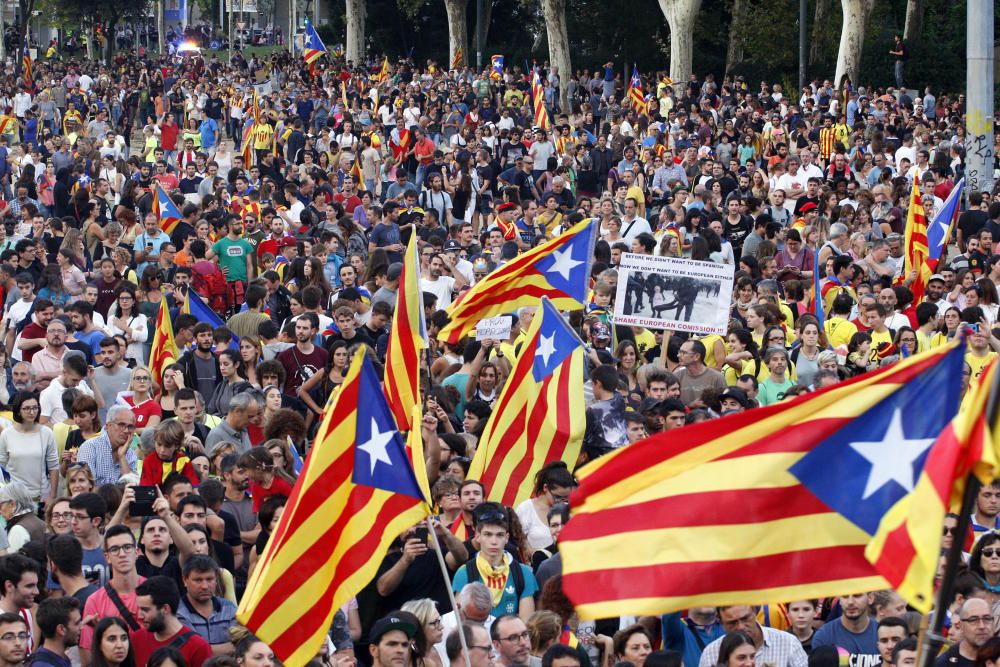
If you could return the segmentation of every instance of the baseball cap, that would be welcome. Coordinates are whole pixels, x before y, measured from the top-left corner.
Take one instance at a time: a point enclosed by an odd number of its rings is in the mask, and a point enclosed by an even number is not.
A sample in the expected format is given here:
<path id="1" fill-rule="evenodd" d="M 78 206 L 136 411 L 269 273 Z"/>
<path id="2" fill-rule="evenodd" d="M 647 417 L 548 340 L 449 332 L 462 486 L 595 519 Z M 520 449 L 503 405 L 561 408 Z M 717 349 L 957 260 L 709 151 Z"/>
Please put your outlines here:
<path id="1" fill-rule="evenodd" d="M 457 251 L 461 250 L 461 246 L 458 241 L 452 239 L 447 241 L 444 245 L 444 251 L 447 252 Z"/>
<path id="2" fill-rule="evenodd" d="M 295 246 L 297 243 L 295 238 L 290 236 L 286 236 L 278 240 L 277 245 L 278 248 L 283 248 L 288 247 Z"/>
<path id="3" fill-rule="evenodd" d="M 415 636 L 416 630 L 412 623 L 400 617 L 391 614 L 376 621 L 369 633 L 369 641 L 373 644 L 377 644 L 381 637 L 387 633 L 394 630 L 401 630 L 410 640 Z"/>
<path id="4" fill-rule="evenodd" d="M 647 397 L 642 400 L 639 406 L 638 413 L 643 414 L 649 412 L 655 412 L 659 410 L 660 406 L 660 401 L 651 397 Z"/>
<path id="5" fill-rule="evenodd" d="M 403 267 L 402 263 L 396 262 L 388 266 L 386 275 L 387 279 L 392 280 L 397 280 L 400 278 L 402 269 Z"/>
<path id="6" fill-rule="evenodd" d="M 938 274 L 934 274 L 928 279 L 928 283 L 937 280 L 937 281 L 946 282 L 942 275 Z"/>

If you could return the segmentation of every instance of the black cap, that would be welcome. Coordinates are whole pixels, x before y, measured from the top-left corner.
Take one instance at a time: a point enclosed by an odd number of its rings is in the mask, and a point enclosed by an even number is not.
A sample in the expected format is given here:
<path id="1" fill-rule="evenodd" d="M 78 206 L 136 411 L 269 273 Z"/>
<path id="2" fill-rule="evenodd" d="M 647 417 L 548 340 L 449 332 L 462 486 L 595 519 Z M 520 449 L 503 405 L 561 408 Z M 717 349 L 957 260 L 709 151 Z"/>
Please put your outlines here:
<path id="1" fill-rule="evenodd" d="M 389 615 L 376 621 L 369 634 L 369 642 L 376 645 L 384 634 L 394 630 L 399 630 L 405 633 L 410 640 L 416 635 L 416 628 L 409 621 L 397 616 Z"/>
<path id="2" fill-rule="evenodd" d="M 651 397 L 647 397 L 642 400 L 639 406 L 638 412 L 641 413 L 654 412 L 658 412 L 661 406 L 660 401 Z"/>
<path id="3" fill-rule="evenodd" d="M 742 407 L 746 408 L 748 404 L 748 398 L 746 392 L 742 388 L 733 386 L 735 387 L 728 387 L 719 397 L 720 401 L 727 398 L 737 401 Z"/>

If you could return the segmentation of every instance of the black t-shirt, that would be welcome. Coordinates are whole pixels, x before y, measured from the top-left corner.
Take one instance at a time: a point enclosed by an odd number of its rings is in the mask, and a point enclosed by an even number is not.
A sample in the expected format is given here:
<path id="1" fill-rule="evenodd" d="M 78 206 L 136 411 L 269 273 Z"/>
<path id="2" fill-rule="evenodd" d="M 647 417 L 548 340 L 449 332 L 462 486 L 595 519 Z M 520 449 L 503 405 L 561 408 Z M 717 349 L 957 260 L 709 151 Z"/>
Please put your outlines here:
<path id="1" fill-rule="evenodd" d="M 734 225 L 729 221 L 728 216 L 723 219 L 723 235 L 732 245 L 735 253 L 741 252 L 744 241 L 746 237 L 752 230 L 752 225 L 748 216 L 741 215 L 738 223 Z"/>
<path id="2" fill-rule="evenodd" d="M 427 598 L 435 600 L 439 612 L 446 613 L 452 610 L 446 587 L 441 576 L 440 568 L 433 551 L 429 550 L 415 559 L 407 569 L 398 587 L 390 595 L 382 597 L 387 609 L 398 609 L 408 600 Z M 402 555 L 402 551 L 395 551 L 386 555 L 376 577 L 376 581 L 399 561 Z"/>
<path id="3" fill-rule="evenodd" d="M 961 214 L 958 221 L 958 227 L 962 234 L 965 241 L 974 236 L 978 235 L 979 231 L 983 229 L 990 220 L 988 213 L 981 210 L 968 210 Z"/>

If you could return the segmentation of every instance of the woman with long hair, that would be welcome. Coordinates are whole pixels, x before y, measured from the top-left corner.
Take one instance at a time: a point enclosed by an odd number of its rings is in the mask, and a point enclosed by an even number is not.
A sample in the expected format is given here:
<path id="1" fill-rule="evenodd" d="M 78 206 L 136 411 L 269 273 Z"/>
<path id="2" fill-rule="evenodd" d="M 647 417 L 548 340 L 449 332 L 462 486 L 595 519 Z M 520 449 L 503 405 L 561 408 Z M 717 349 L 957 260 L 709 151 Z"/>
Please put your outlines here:
<path id="1" fill-rule="evenodd" d="M 98 621 L 93 634 L 90 667 L 136 667 L 133 648 L 130 640 L 129 629 L 124 620 L 116 616 L 107 616 Z"/>
<path id="2" fill-rule="evenodd" d="M 37 294 L 39 298 L 50 300 L 56 307 L 61 308 L 67 305 L 71 299 L 71 295 L 66 291 L 59 266 L 55 264 L 47 264 L 43 269 L 40 284 L 40 288 Z"/>
<path id="3" fill-rule="evenodd" d="M 184 388 L 184 381 L 182 369 L 178 364 L 171 364 L 164 368 L 163 372 L 159 385 L 159 392 L 157 396 L 157 400 L 160 406 L 163 419 L 169 419 L 176 416 L 175 409 L 175 396 L 178 389 Z"/>
<path id="4" fill-rule="evenodd" d="M 248 568 L 249 566 L 248 577 L 252 575 L 259 558 L 262 554 L 282 515 L 283 509 L 289 498 L 285 495 L 271 495 L 262 501 L 257 512 L 258 523 L 260 528 L 254 547 L 250 550 Z"/>
<path id="5" fill-rule="evenodd" d="M 137 365 L 144 365 L 146 361 L 146 355 L 145 344 L 149 337 L 147 317 L 139 311 L 136 299 L 136 290 L 132 285 L 125 283 L 119 285 L 115 290 L 115 301 L 109 310 L 107 325 L 112 336 L 123 335 L 128 343 L 125 358 L 133 360 Z"/>
<path id="6" fill-rule="evenodd" d="M 330 344 L 326 367 L 322 370 L 315 373 L 302 384 L 297 393 L 299 397 L 310 410 L 306 418 L 309 425 L 322 414 L 323 410 L 320 397 L 329 396 L 332 391 L 343 383 L 347 370 L 349 355 L 348 345 L 346 341 L 338 340 Z"/>
<path id="7" fill-rule="evenodd" d="M 225 349 L 218 356 L 220 379 L 212 395 L 206 403 L 206 413 L 221 416 L 227 415 L 229 409 L 229 403 L 235 395 L 252 388 L 245 376 L 244 363 L 240 353 L 231 349 Z"/>
<path id="8" fill-rule="evenodd" d="M 65 292 L 69 295 L 70 302 L 77 300 L 82 294 L 87 283 L 87 278 L 82 270 L 77 266 L 75 254 L 68 248 L 62 248 L 57 253 L 56 260 Z"/>
<path id="9" fill-rule="evenodd" d="M 829 349 L 830 345 L 825 332 L 814 315 L 807 313 L 799 316 L 796 322 L 796 329 L 798 333 L 798 345 L 791 351 L 791 363 L 794 363 L 798 377 L 798 383 L 807 386 L 812 386 L 819 369 L 819 356 L 822 351 Z"/>
<path id="10" fill-rule="evenodd" d="M 287 439 L 278 439 L 276 438 L 265 441 L 262 446 L 266 448 L 271 455 L 275 467 L 284 471 L 290 478 L 295 479 L 297 475 L 294 469 L 294 465 L 295 459 L 292 453 Z"/>
<path id="11" fill-rule="evenodd" d="M 290 496 L 295 480 L 282 469 L 275 466 L 272 455 L 265 446 L 255 446 L 240 456 L 238 463 L 239 467 L 248 471 L 250 479 L 249 487 L 253 501 L 253 508 L 255 512 L 259 512 L 261 505 L 266 498 L 279 495 L 286 497 Z"/>
<path id="12" fill-rule="evenodd" d="M 263 359 L 263 351 L 260 338 L 256 336 L 247 336 L 240 339 L 239 350 L 240 357 L 242 361 L 244 374 L 247 380 L 255 387 L 260 388 L 260 383 L 257 372 L 257 367 Z"/>
<path id="13" fill-rule="evenodd" d="M 641 392 L 638 379 L 637 371 L 642 362 L 638 348 L 633 340 L 622 340 L 615 351 L 614 357 L 617 361 L 617 369 L 620 377 L 624 379 L 627 385 L 628 393 L 627 402 L 632 408 L 636 408 L 641 400 Z"/>
<path id="14" fill-rule="evenodd" d="M 77 462 L 68 465 L 66 470 L 65 477 L 66 483 L 65 490 L 65 494 L 72 498 L 84 493 L 93 493 L 96 489 L 96 485 L 93 473 L 87 463 L 81 462 Z"/>
<path id="15" fill-rule="evenodd" d="M 422 598 L 408 601 L 401 606 L 401 611 L 411 614 L 419 621 L 418 629 L 421 641 L 415 642 L 424 649 L 420 655 L 412 655 L 417 667 L 441 667 L 442 663 L 439 654 L 433 647 L 444 640 L 442 619 L 434 600 L 429 598 Z"/>
<path id="16" fill-rule="evenodd" d="M 14 397 L 11 404 L 13 426 L 0 431 L 0 465 L 6 468 L 13 480 L 23 483 L 35 501 L 52 500 L 58 495 L 58 453 L 53 433 L 50 427 L 39 425 L 40 408 L 39 395 L 33 392 L 19 391 Z"/>
<path id="17" fill-rule="evenodd" d="M 137 365 L 132 371 L 127 391 L 118 393 L 118 400 L 128 406 L 136 417 L 136 434 L 140 435 L 148 428 L 155 428 L 162 420 L 162 411 L 157 401 L 153 398 L 155 390 L 151 371 L 144 365 Z"/>
<path id="18" fill-rule="evenodd" d="M 516 510 L 516 514 L 524 530 L 527 540 L 527 544 L 531 552 L 549 546 L 552 538 L 548 524 L 548 513 L 554 504 L 567 502 L 571 491 L 577 486 L 577 482 L 563 461 L 554 461 L 542 467 L 535 476 L 533 497 L 520 503 Z"/>

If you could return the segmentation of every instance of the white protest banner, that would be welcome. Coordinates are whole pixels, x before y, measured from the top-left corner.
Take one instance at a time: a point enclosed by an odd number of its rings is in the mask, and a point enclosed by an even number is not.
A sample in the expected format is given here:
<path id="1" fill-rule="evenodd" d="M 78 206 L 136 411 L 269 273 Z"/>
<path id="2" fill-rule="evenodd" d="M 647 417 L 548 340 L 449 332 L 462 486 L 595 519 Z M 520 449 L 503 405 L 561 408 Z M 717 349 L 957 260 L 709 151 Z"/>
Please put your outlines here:
<path id="1" fill-rule="evenodd" d="M 618 268 L 618 279 L 614 313 L 614 324 L 638 326 L 707 335 L 726 333 L 732 296 L 735 266 L 673 257 L 652 256 L 624 253 Z"/>
<path id="2" fill-rule="evenodd" d="M 510 315 L 502 315 L 488 318 L 479 321 L 476 326 L 476 340 L 484 340 L 488 339 L 501 341 L 509 339 L 512 326 L 512 321 Z"/>

